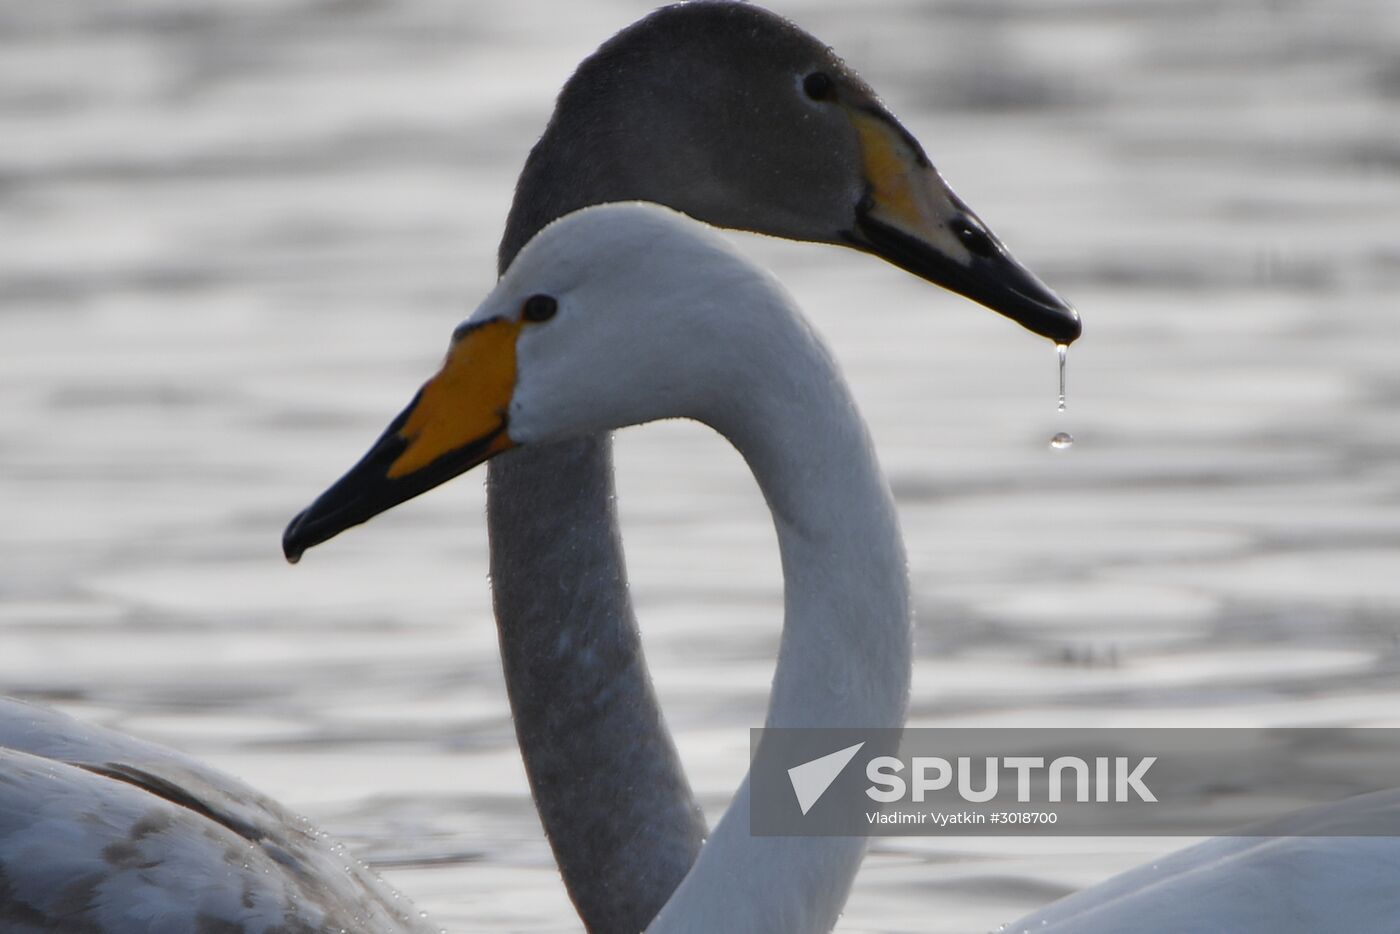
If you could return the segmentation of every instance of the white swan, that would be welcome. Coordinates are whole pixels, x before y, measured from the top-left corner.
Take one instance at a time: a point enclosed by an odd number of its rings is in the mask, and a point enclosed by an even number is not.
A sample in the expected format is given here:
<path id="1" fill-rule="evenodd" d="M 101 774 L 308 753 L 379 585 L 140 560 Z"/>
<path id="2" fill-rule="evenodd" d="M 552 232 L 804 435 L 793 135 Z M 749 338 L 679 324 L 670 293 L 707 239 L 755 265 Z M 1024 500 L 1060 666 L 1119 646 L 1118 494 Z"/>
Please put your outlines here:
<path id="1" fill-rule="evenodd" d="M 910 662 L 910 621 L 905 559 L 892 504 L 863 424 L 833 362 L 779 285 L 704 227 L 656 205 L 610 205 L 578 212 L 538 235 L 455 338 L 447 363 L 360 464 L 295 520 L 284 537 L 288 558 L 507 449 L 678 415 L 704 420 L 729 438 L 747 458 L 772 508 L 787 579 L 786 618 L 769 719 L 772 726 L 899 726 L 905 718 Z M 173 753 L 16 701 L 0 706 L 0 736 L 13 746 L 0 751 L 0 917 L 6 931 L 181 932 L 370 932 L 415 930 L 406 906 L 299 820 L 240 784 Z M 861 838 L 754 838 L 748 834 L 746 784 L 652 927 L 652 931 L 820 931 L 835 923 L 865 846 Z"/>
<path id="2" fill-rule="evenodd" d="M 549 226 L 525 248 L 495 289 L 456 333 L 444 366 L 357 465 L 290 524 L 283 542 L 289 558 L 504 451 L 664 418 L 688 416 L 724 434 L 746 459 L 773 513 L 785 578 L 785 620 L 767 722 L 770 726 L 900 726 L 905 720 L 911 656 L 910 608 L 904 553 L 892 502 L 863 423 L 835 363 L 780 286 L 711 231 L 655 205 L 627 204 L 587 208 Z M 751 837 L 746 780 L 690 870 L 648 930 L 714 932 L 811 932 L 828 930 L 836 921 L 865 848 L 862 838 Z M 601 776 L 620 787 L 633 785 L 632 775 Z M 579 651 L 562 641 L 557 652 Z"/>
<path id="3" fill-rule="evenodd" d="M 554 113 L 522 171 L 499 249 L 501 271 L 544 224 L 588 204 L 638 199 L 665 204 L 711 224 L 859 248 L 982 303 L 1045 336 L 1068 343 L 1080 334 L 1073 309 L 1022 267 L 945 183 L 915 140 L 864 82 L 825 45 L 790 22 L 751 3 L 691 2 L 662 8 L 617 34 L 580 65 L 560 93 Z M 610 441 L 598 435 L 533 447 L 489 468 L 488 506 L 492 587 L 513 720 L 540 815 L 570 894 L 587 926 L 594 931 L 635 931 L 644 926 L 690 868 L 706 832 L 654 695 L 637 634 L 614 507 Z M 624 796 L 608 781 L 579 780 L 578 775 L 611 775 L 625 768 L 645 791 Z M 551 650 L 565 631 L 584 651 L 562 655 Z M 646 736 L 646 742 L 619 744 L 617 737 Z"/>
<path id="4" fill-rule="evenodd" d="M 84 723 L 37 705 L 0 697 L 0 930 L 8 934 L 198 934 L 336 934 L 342 932 L 425 934 L 437 931 L 340 845 L 253 789 L 178 752 Z"/>
<path id="5" fill-rule="evenodd" d="M 1004 934 L 1206 934 L 1344 934 L 1400 930 L 1400 790 L 1389 790 L 1313 807 L 1251 828 L 1251 836 L 1216 837 L 1169 854 L 1063 898 L 998 930 Z"/>

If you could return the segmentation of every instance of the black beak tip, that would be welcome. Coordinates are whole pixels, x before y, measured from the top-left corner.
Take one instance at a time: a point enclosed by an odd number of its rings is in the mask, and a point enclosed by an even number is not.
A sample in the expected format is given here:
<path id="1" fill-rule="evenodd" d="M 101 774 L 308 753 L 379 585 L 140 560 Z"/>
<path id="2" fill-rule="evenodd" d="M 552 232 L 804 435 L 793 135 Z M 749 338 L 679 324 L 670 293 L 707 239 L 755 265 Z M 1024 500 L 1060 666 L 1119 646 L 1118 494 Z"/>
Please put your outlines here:
<path id="1" fill-rule="evenodd" d="M 300 561 L 307 547 L 303 536 L 299 534 L 301 530 L 301 525 L 306 514 L 304 510 L 294 518 L 285 530 L 282 540 L 282 547 L 284 555 L 288 563 L 294 565 Z"/>
<path id="2" fill-rule="evenodd" d="M 1016 321 L 1028 329 L 1060 345 L 1070 345 L 1082 336 L 1082 323 L 1080 315 L 1074 306 L 1008 256 L 1001 270 L 992 270 L 999 275 L 988 275 L 973 288 L 982 288 L 982 294 L 964 293 Z M 1000 294 L 985 285 L 990 282 L 997 282 L 1003 287 Z"/>
<path id="3" fill-rule="evenodd" d="M 964 293 L 1013 320 L 1028 330 L 1059 345 L 1070 345 L 1082 336 L 1082 322 L 1078 311 L 1052 291 L 1041 286 L 1035 292 L 1011 290 L 1012 301 L 1005 301 L 1005 295 L 977 295 L 972 289 Z"/>
<path id="4" fill-rule="evenodd" d="M 987 235 L 986 249 L 967 262 L 954 261 L 922 239 L 858 210 L 856 229 L 843 235 L 845 242 L 874 254 L 929 281 L 962 295 L 1016 322 L 1027 329 L 1058 344 L 1068 345 L 1081 337 L 1082 324 L 1077 310 L 1017 262 L 999 242 Z"/>
<path id="5" fill-rule="evenodd" d="M 1056 316 L 1055 332 L 1045 335 L 1058 344 L 1065 345 L 1072 344 L 1082 336 L 1082 323 L 1079 313 L 1073 306 L 1066 304 L 1060 314 Z"/>

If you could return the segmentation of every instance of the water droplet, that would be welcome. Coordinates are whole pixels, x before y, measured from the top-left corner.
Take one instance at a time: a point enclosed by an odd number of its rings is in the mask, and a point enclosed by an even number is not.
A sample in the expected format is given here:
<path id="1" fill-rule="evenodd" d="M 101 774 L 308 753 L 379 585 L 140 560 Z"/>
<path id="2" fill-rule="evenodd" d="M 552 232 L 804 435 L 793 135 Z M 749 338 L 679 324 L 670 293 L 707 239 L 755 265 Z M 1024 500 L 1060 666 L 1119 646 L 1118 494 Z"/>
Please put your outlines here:
<path id="1" fill-rule="evenodd" d="M 1059 380 L 1059 386 L 1057 410 L 1062 416 L 1066 410 L 1066 369 L 1068 345 L 1064 344 L 1056 344 L 1056 350 L 1059 368 L 1058 372 Z M 1054 450 L 1066 450 L 1074 445 L 1074 437 L 1066 431 L 1059 431 L 1051 438 L 1049 444 Z"/>
<path id="2" fill-rule="evenodd" d="M 1058 412 L 1064 412 L 1066 408 L 1066 368 L 1068 345 L 1064 344 L 1056 344 L 1059 368 Z"/>

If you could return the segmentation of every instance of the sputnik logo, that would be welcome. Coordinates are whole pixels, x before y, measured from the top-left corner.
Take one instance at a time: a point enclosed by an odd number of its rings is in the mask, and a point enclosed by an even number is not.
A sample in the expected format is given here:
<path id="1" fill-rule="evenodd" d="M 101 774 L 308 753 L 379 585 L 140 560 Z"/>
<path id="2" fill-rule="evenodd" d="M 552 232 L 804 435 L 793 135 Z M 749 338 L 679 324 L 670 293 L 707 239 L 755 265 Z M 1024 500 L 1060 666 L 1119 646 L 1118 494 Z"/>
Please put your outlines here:
<path id="1" fill-rule="evenodd" d="M 865 743 L 861 742 L 788 769 L 788 774 L 802 813 L 805 816 L 835 781 Z"/>

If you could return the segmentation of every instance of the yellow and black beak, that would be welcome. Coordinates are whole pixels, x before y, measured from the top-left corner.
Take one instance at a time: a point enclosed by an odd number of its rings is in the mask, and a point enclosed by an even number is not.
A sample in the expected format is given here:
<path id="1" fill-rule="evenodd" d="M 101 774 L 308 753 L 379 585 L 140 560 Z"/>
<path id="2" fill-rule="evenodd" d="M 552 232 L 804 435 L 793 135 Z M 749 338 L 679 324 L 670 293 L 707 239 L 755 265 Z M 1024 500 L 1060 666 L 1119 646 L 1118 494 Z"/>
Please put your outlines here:
<path id="1" fill-rule="evenodd" d="M 918 143 L 894 118 L 878 106 L 853 104 L 846 109 L 857 131 L 866 182 L 865 196 L 857 207 L 854 228 L 845 234 L 848 242 L 921 277 L 967 297 L 1015 321 L 1034 332 L 1062 344 L 1070 344 L 1082 334 L 1078 312 L 1017 261 L 965 203 L 954 194 L 928 160 Z"/>
<path id="2" fill-rule="evenodd" d="M 503 319 L 492 319 L 459 329 L 440 372 L 424 384 L 408 407 L 394 420 L 368 453 L 346 474 L 291 521 L 283 536 L 284 556 L 295 564 L 306 550 L 443 483 L 515 445 L 508 433 L 508 411 L 516 380 L 515 341 L 522 323 Z"/>

